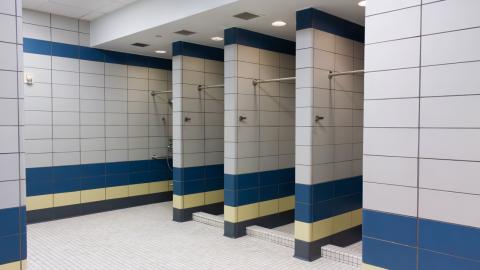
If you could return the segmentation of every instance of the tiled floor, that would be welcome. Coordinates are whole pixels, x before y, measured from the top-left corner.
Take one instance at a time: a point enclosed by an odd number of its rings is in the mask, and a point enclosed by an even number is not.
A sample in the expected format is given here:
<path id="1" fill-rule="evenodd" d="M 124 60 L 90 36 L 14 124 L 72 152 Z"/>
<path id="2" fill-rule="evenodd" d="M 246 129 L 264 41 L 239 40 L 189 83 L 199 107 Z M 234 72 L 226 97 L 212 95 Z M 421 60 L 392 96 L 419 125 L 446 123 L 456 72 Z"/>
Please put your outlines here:
<path id="1" fill-rule="evenodd" d="M 32 225 L 28 225 L 28 258 L 29 270 L 44 269 L 52 270 L 59 269 L 116 269 L 264 269 L 324 269 L 347 270 L 354 269 L 346 265 L 325 259 L 320 259 L 312 263 L 302 261 L 292 257 L 292 249 L 249 237 L 234 239 L 225 238 L 217 228 L 194 222 L 176 223 L 171 221 L 171 203 L 163 203 L 139 207 Z"/>

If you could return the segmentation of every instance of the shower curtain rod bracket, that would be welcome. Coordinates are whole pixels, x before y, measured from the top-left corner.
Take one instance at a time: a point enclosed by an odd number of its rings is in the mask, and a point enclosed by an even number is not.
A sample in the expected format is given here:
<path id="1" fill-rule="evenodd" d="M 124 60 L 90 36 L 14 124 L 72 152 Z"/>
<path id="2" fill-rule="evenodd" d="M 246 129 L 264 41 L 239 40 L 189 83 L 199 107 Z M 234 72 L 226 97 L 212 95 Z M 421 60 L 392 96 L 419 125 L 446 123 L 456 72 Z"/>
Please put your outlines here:
<path id="1" fill-rule="evenodd" d="M 261 80 L 263 79 L 253 79 L 252 84 L 255 86 L 262 83 L 276 82 L 289 81 L 294 80 L 297 78 L 295 77 L 285 77 L 283 78 L 267 79 Z"/>

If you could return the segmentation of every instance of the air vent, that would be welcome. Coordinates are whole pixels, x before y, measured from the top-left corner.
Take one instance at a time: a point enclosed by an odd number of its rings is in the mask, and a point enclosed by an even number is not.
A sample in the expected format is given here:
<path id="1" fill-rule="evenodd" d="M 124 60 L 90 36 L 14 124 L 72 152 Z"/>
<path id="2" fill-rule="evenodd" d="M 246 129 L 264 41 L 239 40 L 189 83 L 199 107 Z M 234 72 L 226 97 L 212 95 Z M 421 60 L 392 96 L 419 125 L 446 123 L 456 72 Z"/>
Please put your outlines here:
<path id="1" fill-rule="evenodd" d="M 138 43 L 134 43 L 130 45 L 140 47 L 146 47 L 150 45 L 148 44 L 140 43 L 136 42 Z"/>
<path id="2" fill-rule="evenodd" d="M 179 30 L 181 31 L 174 32 L 174 33 L 182 35 L 187 36 L 195 34 L 195 32 L 187 30 Z"/>
<path id="3" fill-rule="evenodd" d="M 243 12 L 238 14 L 237 14 L 232 17 L 234 17 L 245 20 L 250 20 L 258 17 L 260 16 L 247 12 Z"/>

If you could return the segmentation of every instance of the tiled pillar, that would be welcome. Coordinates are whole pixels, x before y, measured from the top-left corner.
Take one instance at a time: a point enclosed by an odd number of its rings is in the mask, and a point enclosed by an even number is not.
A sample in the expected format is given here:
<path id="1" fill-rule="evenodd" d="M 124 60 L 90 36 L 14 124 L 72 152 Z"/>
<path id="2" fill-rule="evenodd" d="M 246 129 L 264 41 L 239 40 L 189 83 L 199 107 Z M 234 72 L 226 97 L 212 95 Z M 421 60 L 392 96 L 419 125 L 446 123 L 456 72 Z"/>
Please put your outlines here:
<path id="1" fill-rule="evenodd" d="M 466 0 L 452 1 L 368 1 L 366 15 L 365 134 L 364 157 L 364 203 L 363 260 L 365 269 L 480 269 L 480 216 L 477 208 L 480 203 L 480 120 L 480 95 L 480 49 L 480 31 L 479 2 Z"/>
<path id="2" fill-rule="evenodd" d="M 183 42 L 174 42 L 173 47 L 173 163 L 174 167 L 173 182 L 174 187 L 173 206 L 173 220 L 181 222 L 191 220 L 193 212 L 206 212 L 220 215 L 223 211 L 223 134 L 224 106 L 223 101 L 224 91 L 223 87 L 218 87 L 198 90 L 198 85 L 223 85 L 223 49 L 216 48 Z"/>
<path id="3" fill-rule="evenodd" d="M 0 15 L 3 29 L 0 36 L 0 80 L 2 84 L 0 88 L 0 215 L 0 269 L 26 269 L 26 221 L 25 198 L 25 176 L 23 142 L 23 83 L 23 53 L 21 23 L 22 25 L 22 1 L 6 0 L 0 3 Z"/>
<path id="4" fill-rule="evenodd" d="M 258 225 L 269 227 L 277 226 L 293 222 L 294 192 L 294 107 L 295 102 L 294 89 L 294 81 L 260 84 L 254 87 L 252 83 L 253 79 L 269 79 L 294 76 L 294 42 L 236 28 L 225 30 L 225 180 L 225 235 L 233 238 L 245 235 L 247 226 Z"/>
<path id="5" fill-rule="evenodd" d="M 296 132 L 295 239 L 295 257 L 307 260 L 313 260 L 321 256 L 321 246 L 330 243 L 341 246 L 359 241 L 361 237 L 362 176 L 363 79 L 363 75 L 344 75 L 328 79 L 329 71 L 340 72 L 363 69 L 363 27 L 314 9 L 308 9 L 297 12 L 296 91 Z"/>

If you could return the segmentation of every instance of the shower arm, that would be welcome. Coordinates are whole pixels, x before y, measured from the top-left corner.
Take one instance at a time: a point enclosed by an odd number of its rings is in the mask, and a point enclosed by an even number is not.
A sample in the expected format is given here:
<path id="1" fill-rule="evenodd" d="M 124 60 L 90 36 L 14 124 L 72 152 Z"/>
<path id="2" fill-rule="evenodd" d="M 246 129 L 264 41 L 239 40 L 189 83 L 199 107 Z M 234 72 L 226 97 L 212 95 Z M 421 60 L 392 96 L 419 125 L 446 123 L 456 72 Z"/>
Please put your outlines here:
<path id="1" fill-rule="evenodd" d="M 198 88 L 197 86 L 198 91 L 205 90 L 203 89 L 216 88 L 220 88 L 224 87 L 224 84 L 218 84 L 216 85 L 198 85 Z"/>
<path id="2" fill-rule="evenodd" d="M 151 96 L 154 96 L 158 94 L 167 93 L 172 93 L 172 91 L 170 90 L 166 90 L 168 91 L 151 91 Z"/>

